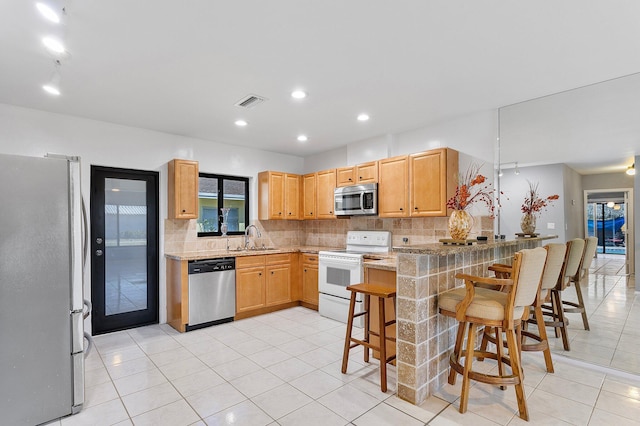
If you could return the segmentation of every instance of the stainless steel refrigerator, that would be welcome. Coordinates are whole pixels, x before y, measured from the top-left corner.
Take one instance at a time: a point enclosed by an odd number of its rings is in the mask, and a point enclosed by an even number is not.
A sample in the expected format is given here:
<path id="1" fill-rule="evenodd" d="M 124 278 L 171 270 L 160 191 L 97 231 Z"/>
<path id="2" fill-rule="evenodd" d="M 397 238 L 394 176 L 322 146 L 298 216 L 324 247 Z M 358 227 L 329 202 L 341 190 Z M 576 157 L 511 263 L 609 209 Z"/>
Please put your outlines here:
<path id="1" fill-rule="evenodd" d="M 77 158 L 50 156 L 46 158 L 0 155 L 0 423 L 14 425 L 36 425 L 80 411 L 84 400 L 83 261 L 84 222 L 80 186 L 80 166 Z"/>

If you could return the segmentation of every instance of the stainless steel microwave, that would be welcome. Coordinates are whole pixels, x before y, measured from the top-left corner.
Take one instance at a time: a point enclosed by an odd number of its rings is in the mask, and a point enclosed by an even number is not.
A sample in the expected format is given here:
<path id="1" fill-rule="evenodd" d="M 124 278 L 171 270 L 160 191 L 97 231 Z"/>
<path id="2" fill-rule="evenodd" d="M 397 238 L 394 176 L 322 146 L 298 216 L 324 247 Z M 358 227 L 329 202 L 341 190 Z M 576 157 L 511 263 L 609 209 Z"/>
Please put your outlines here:
<path id="1" fill-rule="evenodd" d="M 372 184 L 363 184 L 336 188 L 334 192 L 334 207 L 335 215 L 339 216 L 354 215 L 377 215 L 377 183 Z"/>

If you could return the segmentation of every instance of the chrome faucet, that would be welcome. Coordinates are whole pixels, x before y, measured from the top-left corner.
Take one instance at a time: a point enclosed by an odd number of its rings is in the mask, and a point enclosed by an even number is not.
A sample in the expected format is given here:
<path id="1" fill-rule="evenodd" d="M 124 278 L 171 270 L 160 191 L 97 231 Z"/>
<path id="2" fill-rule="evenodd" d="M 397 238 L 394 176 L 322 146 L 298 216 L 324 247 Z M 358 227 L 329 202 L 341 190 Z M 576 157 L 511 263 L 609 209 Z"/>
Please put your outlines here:
<path id="1" fill-rule="evenodd" d="M 254 228 L 256 231 L 256 235 L 258 239 L 259 237 L 260 239 L 261 235 L 260 231 L 253 223 L 245 228 L 245 243 L 244 247 L 246 251 L 247 250 L 249 245 L 249 232 L 250 228 Z"/>

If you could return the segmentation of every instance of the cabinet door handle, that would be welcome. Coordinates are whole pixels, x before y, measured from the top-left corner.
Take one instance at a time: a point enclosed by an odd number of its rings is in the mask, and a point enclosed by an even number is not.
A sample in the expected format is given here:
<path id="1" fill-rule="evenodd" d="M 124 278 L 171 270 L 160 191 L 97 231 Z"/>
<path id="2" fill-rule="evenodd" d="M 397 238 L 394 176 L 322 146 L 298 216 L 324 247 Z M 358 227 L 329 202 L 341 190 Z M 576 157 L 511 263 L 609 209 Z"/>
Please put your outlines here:
<path id="1" fill-rule="evenodd" d="M 275 274 L 274 273 L 274 271 L 271 271 L 271 275 Z"/>
<path id="2" fill-rule="evenodd" d="M 361 180 L 364 178 L 361 176 L 359 176 L 359 179 Z"/>
<path id="3" fill-rule="evenodd" d="M 352 178 L 347 179 L 350 181 L 352 181 Z"/>
<path id="4" fill-rule="evenodd" d="M 259 276 L 262 276 L 262 273 L 260 271 Z"/>
<path id="5" fill-rule="evenodd" d="M 402 211 L 403 211 L 403 208 L 401 206 L 399 210 Z"/>
<path id="6" fill-rule="evenodd" d="M 279 212 L 278 215 L 282 215 L 282 212 Z"/>
<path id="7" fill-rule="evenodd" d="M 419 210 L 418 209 L 417 205 L 416 207 L 414 207 L 415 210 Z"/>
<path id="8" fill-rule="evenodd" d="M 183 208 L 182 213 L 185 213 L 186 211 L 186 209 L 184 209 Z"/>
<path id="9" fill-rule="evenodd" d="M 304 269 L 305 274 L 307 271 L 307 269 Z"/>

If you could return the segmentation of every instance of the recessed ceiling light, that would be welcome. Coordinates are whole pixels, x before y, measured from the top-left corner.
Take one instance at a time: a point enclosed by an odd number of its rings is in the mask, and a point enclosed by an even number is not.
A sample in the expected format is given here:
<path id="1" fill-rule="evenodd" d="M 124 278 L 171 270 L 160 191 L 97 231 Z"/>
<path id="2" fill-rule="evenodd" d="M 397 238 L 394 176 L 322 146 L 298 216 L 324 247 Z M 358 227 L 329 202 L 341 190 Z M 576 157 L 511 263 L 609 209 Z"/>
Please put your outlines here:
<path id="1" fill-rule="evenodd" d="M 60 17 L 52 8 L 47 5 L 43 3 L 36 3 L 36 6 L 39 12 L 48 20 L 57 24 L 60 23 Z"/>
<path id="2" fill-rule="evenodd" d="M 65 48 L 63 44 L 59 41 L 53 38 L 49 37 L 46 37 L 42 40 L 46 47 L 56 53 L 64 53 L 66 49 Z"/>
<path id="3" fill-rule="evenodd" d="M 305 135 L 299 135 L 297 138 L 298 141 L 301 142 L 306 142 L 308 139 L 309 138 Z"/>
<path id="4" fill-rule="evenodd" d="M 365 113 L 362 113 L 358 115 L 357 120 L 360 121 L 366 121 L 370 119 L 369 115 Z"/>
<path id="5" fill-rule="evenodd" d="M 244 120 L 236 120 L 235 123 L 236 126 L 243 127 L 248 125 L 248 122 Z"/>
<path id="6" fill-rule="evenodd" d="M 296 90 L 291 93 L 291 96 L 296 99 L 302 99 L 306 97 L 307 95 L 307 93 L 301 90 Z"/>
<path id="7" fill-rule="evenodd" d="M 60 93 L 59 89 L 55 86 L 48 84 L 42 86 L 43 90 L 52 95 L 56 95 L 56 96 L 60 95 Z"/>

